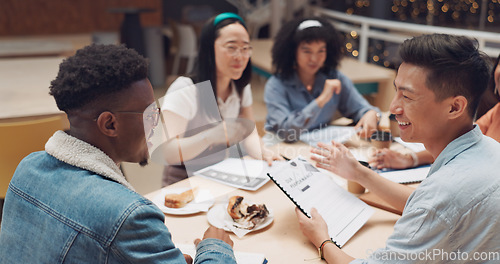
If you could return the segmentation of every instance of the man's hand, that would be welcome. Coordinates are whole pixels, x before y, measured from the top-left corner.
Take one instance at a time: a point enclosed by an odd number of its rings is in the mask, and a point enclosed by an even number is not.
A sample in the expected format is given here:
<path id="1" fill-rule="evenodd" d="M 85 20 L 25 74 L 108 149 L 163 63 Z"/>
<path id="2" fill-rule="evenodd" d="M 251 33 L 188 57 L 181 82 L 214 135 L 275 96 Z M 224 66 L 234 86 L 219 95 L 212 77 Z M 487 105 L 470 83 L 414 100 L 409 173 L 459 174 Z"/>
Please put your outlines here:
<path id="1" fill-rule="evenodd" d="M 311 155 L 311 160 L 315 161 L 318 168 L 322 168 L 330 171 L 348 180 L 357 181 L 355 177 L 360 174 L 359 171 L 363 166 L 356 160 L 352 154 L 343 144 L 333 141 L 332 140 L 332 144 L 318 143 L 318 148 L 312 148 L 311 152 L 317 155 Z"/>
<path id="2" fill-rule="evenodd" d="M 187 254 L 183 254 L 187 264 L 192 264 L 193 262 L 193 260 L 191 256 Z"/>
<path id="3" fill-rule="evenodd" d="M 305 215 L 296 207 L 295 210 L 301 231 L 316 247 L 319 247 L 322 242 L 326 240 L 330 239 L 328 232 L 328 228 L 326 223 L 322 217 L 315 208 L 311 208 L 311 218 L 309 218 Z"/>
<path id="4" fill-rule="evenodd" d="M 233 242 L 230 237 L 226 232 L 225 230 L 211 226 L 205 231 L 203 239 L 212 238 L 221 240 L 225 242 L 231 246 L 232 248 L 233 246 Z M 202 241 L 199 238 L 194 241 L 195 246 L 196 246 Z"/>

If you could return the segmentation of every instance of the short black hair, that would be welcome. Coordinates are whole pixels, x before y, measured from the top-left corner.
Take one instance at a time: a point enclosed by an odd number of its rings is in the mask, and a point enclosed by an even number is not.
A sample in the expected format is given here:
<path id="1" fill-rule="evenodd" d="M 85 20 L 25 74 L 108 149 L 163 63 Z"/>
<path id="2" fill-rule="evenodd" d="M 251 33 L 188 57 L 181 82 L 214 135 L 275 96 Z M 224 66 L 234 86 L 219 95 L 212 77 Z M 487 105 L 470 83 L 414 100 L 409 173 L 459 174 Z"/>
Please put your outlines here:
<path id="1" fill-rule="evenodd" d="M 474 118 L 481 96 L 486 89 L 488 84 L 490 73 L 487 56 L 483 52 L 479 52 L 477 40 L 461 36 L 442 34 L 430 34 L 415 37 L 404 41 L 400 48 L 399 53 L 403 62 L 415 65 L 426 69 L 428 73 L 426 83 L 427 87 L 434 92 L 437 101 L 441 101 L 447 98 L 460 95 L 465 97 L 468 102 L 468 111 L 471 117 Z"/>
<path id="2" fill-rule="evenodd" d="M 58 75 L 51 83 L 49 94 L 53 96 L 59 109 L 66 112 L 73 110 L 80 109 L 103 96 L 109 95 L 126 89 L 130 87 L 132 83 L 147 78 L 148 68 L 148 63 L 146 59 L 140 55 L 134 50 L 121 45 L 102 45 L 92 44 L 77 51 L 76 54 L 66 59 L 60 64 Z"/>
<path id="3" fill-rule="evenodd" d="M 194 83 L 197 83 L 210 80 L 215 97 L 217 98 L 216 87 L 217 82 L 214 44 L 216 39 L 220 36 L 220 30 L 225 27 L 231 24 L 236 23 L 240 24 L 248 31 L 247 26 L 238 19 L 233 17 L 225 19 L 214 25 L 214 20 L 216 16 L 214 16 L 205 23 L 201 31 L 198 54 L 193 71 L 190 76 L 193 79 Z M 241 98 L 244 87 L 251 82 L 252 68 L 251 60 L 250 58 L 239 80 L 234 80 L 234 82 L 239 95 Z"/>
<path id="4" fill-rule="evenodd" d="M 343 55 L 344 38 L 327 19 L 319 17 L 311 17 L 309 18 L 301 18 L 290 21 L 283 25 L 277 34 L 274 39 L 274 44 L 272 48 L 272 62 L 275 68 L 275 74 L 281 78 L 286 79 L 291 78 L 294 74 L 296 62 L 296 50 L 300 43 L 304 42 L 308 43 L 316 41 L 323 41 L 326 43 L 327 55 L 324 66 L 320 71 L 327 74 L 338 67 L 340 61 Z M 306 28 L 301 30 L 298 29 L 299 25 L 306 20 L 315 20 L 322 24 L 320 27 L 315 26 Z"/>

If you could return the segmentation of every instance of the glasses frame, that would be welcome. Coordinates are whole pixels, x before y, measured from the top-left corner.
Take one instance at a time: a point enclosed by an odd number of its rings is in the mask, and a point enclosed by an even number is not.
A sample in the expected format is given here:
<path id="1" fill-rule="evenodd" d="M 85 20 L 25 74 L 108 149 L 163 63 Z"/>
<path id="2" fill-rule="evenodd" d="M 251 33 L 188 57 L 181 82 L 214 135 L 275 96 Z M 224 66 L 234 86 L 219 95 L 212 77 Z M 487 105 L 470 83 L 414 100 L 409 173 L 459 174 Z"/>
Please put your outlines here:
<path id="1" fill-rule="evenodd" d="M 146 115 L 145 113 L 149 110 L 142 111 L 144 112 L 134 111 L 115 111 L 116 113 L 133 114 L 141 114 L 143 115 L 143 119 L 144 121 L 148 121 L 152 120 L 153 121 L 153 125 L 155 128 L 158 124 L 161 112 L 161 108 L 160 107 L 156 107 L 153 111 L 149 111 L 151 112 Z"/>
<path id="2" fill-rule="evenodd" d="M 245 58 L 249 58 L 252 56 L 252 52 L 253 48 L 250 46 L 241 47 L 234 44 L 225 44 L 227 45 L 223 45 L 222 47 L 228 55 L 232 57 L 236 57 L 239 55 L 240 55 Z M 243 50 L 248 49 L 245 51 Z"/>

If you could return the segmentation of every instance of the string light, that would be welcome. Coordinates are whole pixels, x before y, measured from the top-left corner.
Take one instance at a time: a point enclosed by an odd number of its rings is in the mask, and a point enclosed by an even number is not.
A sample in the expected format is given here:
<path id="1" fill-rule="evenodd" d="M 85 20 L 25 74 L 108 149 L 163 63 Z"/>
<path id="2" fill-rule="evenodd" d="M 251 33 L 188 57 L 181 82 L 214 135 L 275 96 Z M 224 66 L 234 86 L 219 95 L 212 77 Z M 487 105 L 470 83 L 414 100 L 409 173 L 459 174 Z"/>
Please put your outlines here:
<path id="1" fill-rule="evenodd" d="M 500 0 L 395 0 L 386 8 L 390 8 L 392 15 L 387 18 L 391 20 L 431 25 L 460 28 L 469 29 L 478 29 L 482 25 L 482 30 L 492 30 L 498 32 L 500 27 Z M 392 55 L 387 49 L 388 44 L 383 41 L 371 39 L 369 44 L 368 55 L 371 61 L 380 65 L 387 67 L 394 67 L 395 63 L 391 61 Z M 345 13 L 368 16 L 371 15 L 371 0 L 352 0 L 348 5 Z M 359 36 L 357 31 L 351 31 L 346 34 L 346 50 L 348 54 L 354 57 L 359 56 Z M 486 16 L 480 15 L 486 10 Z M 480 19 L 486 19 L 481 22 Z"/>

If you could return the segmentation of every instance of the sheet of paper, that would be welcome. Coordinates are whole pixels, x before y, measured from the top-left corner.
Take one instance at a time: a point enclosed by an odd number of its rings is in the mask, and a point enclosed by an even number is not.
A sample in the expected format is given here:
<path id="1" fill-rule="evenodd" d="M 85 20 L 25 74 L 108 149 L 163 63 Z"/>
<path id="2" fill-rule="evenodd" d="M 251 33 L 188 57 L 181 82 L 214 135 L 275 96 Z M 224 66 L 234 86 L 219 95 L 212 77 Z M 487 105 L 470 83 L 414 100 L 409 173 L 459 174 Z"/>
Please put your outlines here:
<path id="1" fill-rule="evenodd" d="M 271 170 L 270 176 L 295 204 L 310 216 L 311 208 L 315 207 L 325 220 L 328 226 L 329 234 L 334 241 L 341 247 L 364 225 L 374 212 L 372 208 L 341 187 L 328 175 L 321 172 L 311 164 L 299 157 L 290 161 L 278 170 Z"/>
<path id="2" fill-rule="evenodd" d="M 413 183 L 420 182 L 426 178 L 430 170 L 430 165 L 425 165 L 427 166 L 422 166 L 414 168 L 409 169 L 395 170 L 376 170 L 380 175 L 394 182 L 399 183 Z"/>
<path id="3" fill-rule="evenodd" d="M 277 161 L 273 162 L 273 166 L 269 167 L 265 161 L 248 159 L 228 158 L 218 163 L 195 172 L 194 174 L 237 188 L 255 191 L 256 190 L 269 181 L 267 174 L 272 167 L 277 166 L 284 162 Z"/>
<path id="4" fill-rule="evenodd" d="M 403 141 L 400 137 L 395 137 L 394 140 L 402 145 L 407 148 L 415 152 L 419 152 L 425 150 L 425 146 L 421 143 L 415 143 L 407 142 Z"/>
<path id="5" fill-rule="evenodd" d="M 235 251 L 234 253 L 236 260 L 238 264 L 261 264 L 265 263 L 265 258 L 264 254 L 258 253 L 251 253 L 247 252 Z M 183 254 L 187 254 L 189 255 L 194 259 L 196 255 L 196 249 L 194 245 L 195 244 L 176 244 L 176 247 L 180 249 Z"/>
<path id="6" fill-rule="evenodd" d="M 335 140 L 337 142 L 343 143 L 350 139 L 355 133 L 356 135 L 356 130 L 351 126 L 330 126 L 323 128 L 314 130 L 306 133 L 302 133 L 300 136 L 300 140 L 312 146 L 316 146 L 320 142 L 327 143 L 331 143 L 332 140 Z"/>

